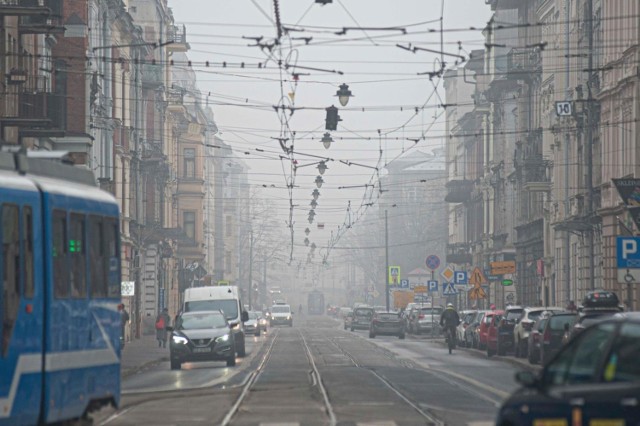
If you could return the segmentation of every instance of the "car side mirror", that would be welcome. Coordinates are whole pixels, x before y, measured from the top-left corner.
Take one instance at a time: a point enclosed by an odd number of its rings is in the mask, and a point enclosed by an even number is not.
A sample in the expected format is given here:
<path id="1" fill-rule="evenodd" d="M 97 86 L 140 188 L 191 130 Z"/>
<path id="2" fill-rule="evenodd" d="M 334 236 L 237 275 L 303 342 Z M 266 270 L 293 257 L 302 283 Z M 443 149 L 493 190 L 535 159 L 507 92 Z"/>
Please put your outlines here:
<path id="1" fill-rule="evenodd" d="M 249 320 L 248 312 L 247 311 L 243 311 L 241 315 L 241 318 L 242 322 L 245 322 Z"/>
<path id="2" fill-rule="evenodd" d="M 533 388 L 539 386 L 539 380 L 537 376 L 533 372 L 529 371 L 520 371 L 515 374 L 515 378 L 516 382 L 528 388 Z"/>

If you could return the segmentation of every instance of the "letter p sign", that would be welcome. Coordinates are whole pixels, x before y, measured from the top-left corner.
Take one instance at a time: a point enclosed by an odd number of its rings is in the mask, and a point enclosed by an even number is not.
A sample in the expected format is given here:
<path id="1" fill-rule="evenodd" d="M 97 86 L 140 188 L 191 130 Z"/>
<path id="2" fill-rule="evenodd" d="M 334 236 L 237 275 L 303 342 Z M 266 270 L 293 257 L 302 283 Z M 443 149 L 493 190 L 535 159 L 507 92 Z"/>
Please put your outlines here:
<path id="1" fill-rule="evenodd" d="M 628 239 L 627 239 L 623 241 L 622 248 L 622 258 L 625 259 L 629 259 L 629 257 L 633 257 L 633 255 L 637 253 L 638 249 L 636 240 Z"/>

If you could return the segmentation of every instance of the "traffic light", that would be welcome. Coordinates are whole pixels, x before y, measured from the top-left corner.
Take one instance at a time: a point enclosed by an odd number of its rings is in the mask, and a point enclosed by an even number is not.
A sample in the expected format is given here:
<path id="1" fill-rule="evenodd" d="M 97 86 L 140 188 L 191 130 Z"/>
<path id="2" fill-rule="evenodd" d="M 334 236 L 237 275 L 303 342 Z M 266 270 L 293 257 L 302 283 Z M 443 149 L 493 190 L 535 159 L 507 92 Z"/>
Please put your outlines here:
<path id="1" fill-rule="evenodd" d="M 325 129 L 328 130 L 336 130 L 337 128 L 337 122 L 342 121 L 340 118 L 338 114 L 338 108 L 332 105 L 331 107 L 326 108 L 326 122 Z"/>

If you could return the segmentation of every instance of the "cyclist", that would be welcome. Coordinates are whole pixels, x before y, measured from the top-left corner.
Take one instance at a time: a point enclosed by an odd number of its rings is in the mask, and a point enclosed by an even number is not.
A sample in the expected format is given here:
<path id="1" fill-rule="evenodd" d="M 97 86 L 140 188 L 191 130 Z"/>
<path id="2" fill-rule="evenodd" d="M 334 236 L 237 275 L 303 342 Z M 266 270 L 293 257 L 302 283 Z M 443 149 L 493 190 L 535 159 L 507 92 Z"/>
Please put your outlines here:
<path id="1" fill-rule="evenodd" d="M 442 314 L 440 320 L 440 326 L 443 327 L 443 332 L 447 337 L 447 332 L 449 332 L 450 336 L 453 340 L 453 346 L 455 346 L 456 336 L 456 328 L 460 322 L 459 316 L 454 307 L 452 303 L 448 303 L 446 308 Z"/>

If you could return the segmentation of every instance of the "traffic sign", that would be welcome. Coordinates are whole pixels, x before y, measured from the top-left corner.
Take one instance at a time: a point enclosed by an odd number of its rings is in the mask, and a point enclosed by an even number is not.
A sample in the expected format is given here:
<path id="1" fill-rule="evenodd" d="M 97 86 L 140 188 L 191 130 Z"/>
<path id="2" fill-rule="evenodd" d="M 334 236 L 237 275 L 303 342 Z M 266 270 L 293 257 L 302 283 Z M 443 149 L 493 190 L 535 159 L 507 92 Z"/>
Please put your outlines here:
<path id="1" fill-rule="evenodd" d="M 444 278 L 445 282 L 451 282 L 453 279 L 455 271 L 451 265 L 449 265 L 441 272 L 441 276 Z"/>
<path id="2" fill-rule="evenodd" d="M 488 283 L 488 282 L 482 271 L 477 267 L 475 267 L 469 279 L 469 283 L 475 285 L 479 285 Z"/>
<path id="3" fill-rule="evenodd" d="M 400 287 L 403 288 L 409 288 L 409 280 L 407 279 L 401 279 L 400 282 Z"/>
<path id="4" fill-rule="evenodd" d="M 455 271 L 454 274 L 454 283 L 457 284 L 467 284 L 468 277 L 467 275 L 467 271 Z"/>
<path id="5" fill-rule="evenodd" d="M 557 101 L 556 104 L 556 112 L 558 116 L 571 116 L 572 114 L 572 102 L 570 101 Z"/>
<path id="6" fill-rule="evenodd" d="M 414 287 L 414 293 L 425 293 L 428 291 L 428 287 L 423 285 L 418 285 Z"/>
<path id="7" fill-rule="evenodd" d="M 438 256 L 434 255 L 429 255 L 426 259 L 425 263 L 426 263 L 427 268 L 431 269 L 432 271 L 437 269 L 440 265 L 440 260 Z"/>
<path id="8" fill-rule="evenodd" d="M 121 296 L 126 297 L 135 295 L 135 282 L 133 281 L 122 281 L 121 284 Z"/>
<path id="9" fill-rule="evenodd" d="M 429 292 L 437 292 L 438 288 L 438 281 L 434 280 L 429 280 L 427 283 Z"/>
<path id="10" fill-rule="evenodd" d="M 640 268 L 640 237 L 617 237 L 616 251 L 617 255 L 617 269 L 636 268 Z"/>
<path id="11" fill-rule="evenodd" d="M 453 283 L 444 282 L 442 286 L 443 289 L 442 294 L 445 296 L 456 295 L 457 293 Z"/>
<path id="12" fill-rule="evenodd" d="M 503 279 L 502 281 L 502 285 L 505 286 L 512 286 L 513 284 L 514 283 L 512 279 Z"/>
<path id="13" fill-rule="evenodd" d="M 515 261 L 501 261 L 497 262 L 490 262 L 490 275 L 499 275 L 512 274 L 516 272 L 516 265 Z"/>
<path id="14" fill-rule="evenodd" d="M 400 266 L 389 266 L 388 277 L 388 285 L 393 286 L 397 285 L 399 282 L 401 274 L 400 273 Z"/>
<path id="15" fill-rule="evenodd" d="M 469 298 L 473 300 L 482 299 L 486 298 L 486 293 L 482 287 L 478 286 L 473 288 L 469 291 Z"/>

